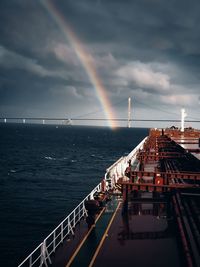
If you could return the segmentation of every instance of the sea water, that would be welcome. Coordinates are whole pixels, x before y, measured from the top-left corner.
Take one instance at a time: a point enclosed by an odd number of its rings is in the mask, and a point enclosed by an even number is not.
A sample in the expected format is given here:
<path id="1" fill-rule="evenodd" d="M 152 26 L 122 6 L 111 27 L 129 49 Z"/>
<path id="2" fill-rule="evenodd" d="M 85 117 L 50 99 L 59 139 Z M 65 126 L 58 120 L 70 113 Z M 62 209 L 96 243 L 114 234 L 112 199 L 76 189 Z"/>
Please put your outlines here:
<path id="1" fill-rule="evenodd" d="M 113 130 L 106 127 L 66 126 L 23 124 L 0 124 L 0 252 L 0 265 L 6 267 L 16 266 L 38 246 L 42 241 L 76 206 L 102 179 L 107 168 L 123 155 L 127 155 L 144 137 L 148 135 L 148 129 L 142 128 L 120 128 Z"/>

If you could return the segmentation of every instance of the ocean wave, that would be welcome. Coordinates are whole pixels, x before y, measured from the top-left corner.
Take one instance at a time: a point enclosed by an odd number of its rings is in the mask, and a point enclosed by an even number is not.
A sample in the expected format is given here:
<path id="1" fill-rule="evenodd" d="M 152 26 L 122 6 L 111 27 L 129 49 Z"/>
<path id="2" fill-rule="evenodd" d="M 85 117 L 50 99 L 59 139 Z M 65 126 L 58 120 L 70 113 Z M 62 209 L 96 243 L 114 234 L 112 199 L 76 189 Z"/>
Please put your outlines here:
<path id="1" fill-rule="evenodd" d="M 63 157 L 59 158 L 48 156 L 43 157 L 47 160 L 60 161 L 65 161 L 69 159 L 67 157 Z"/>
<path id="2" fill-rule="evenodd" d="M 99 155 L 91 154 L 90 157 L 100 160 L 102 160 L 104 157 L 101 155 Z"/>
<path id="3" fill-rule="evenodd" d="M 12 173 L 16 173 L 17 171 L 13 169 L 12 169 L 8 172 Z"/>
<path id="4" fill-rule="evenodd" d="M 56 158 L 48 156 L 43 157 L 48 160 L 56 160 Z"/>

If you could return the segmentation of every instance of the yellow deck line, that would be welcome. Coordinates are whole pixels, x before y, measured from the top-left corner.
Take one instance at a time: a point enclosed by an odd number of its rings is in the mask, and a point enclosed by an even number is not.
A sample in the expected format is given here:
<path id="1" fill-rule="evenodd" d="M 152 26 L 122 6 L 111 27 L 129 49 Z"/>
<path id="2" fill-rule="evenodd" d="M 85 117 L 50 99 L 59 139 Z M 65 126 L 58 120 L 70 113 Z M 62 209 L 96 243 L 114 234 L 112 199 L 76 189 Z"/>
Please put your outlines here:
<path id="1" fill-rule="evenodd" d="M 95 224 L 91 226 L 91 227 L 83 239 L 80 243 L 79 245 L 71 257 L 66 266 L 67 267 L 69 267 L 76 256 L 84 243 L 87 238 L 95 226 Z M 95 223 L 98 221 L 103 212 L 104 212 L 106 208 L 104 207 L 101 211 L 97 218 L 96 217 Z"/>
<path id="2" fill-rule="evenodd" d="M 116 216 L 117 210 L 118 210 L 121 203 L 119 202 L 115 211 L 106 229 L 106 231 L 105 231 L 103 236 L 98 246 L 92 259 L 88 267 L 92 267 L 97 256 L 102 246 L 104 241 L 107 236 L 109 230 L 113 221 L 115 216 Z"/>

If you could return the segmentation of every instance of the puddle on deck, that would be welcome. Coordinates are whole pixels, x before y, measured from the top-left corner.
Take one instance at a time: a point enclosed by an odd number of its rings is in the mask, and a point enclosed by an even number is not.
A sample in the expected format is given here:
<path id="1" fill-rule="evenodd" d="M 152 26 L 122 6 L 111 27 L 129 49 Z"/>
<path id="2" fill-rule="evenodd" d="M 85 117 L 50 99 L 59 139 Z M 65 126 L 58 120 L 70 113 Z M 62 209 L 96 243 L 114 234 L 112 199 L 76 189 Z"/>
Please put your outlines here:
<path id="1" fill-rule="evenodd" d="M 106 238 L 102 247 L 96 259 L 94 266 L 109 266 L 113 265 L 117 266 L 152 267 L 159 266 L 168 267 L 169 265 L 178 267 L 182 265 L 178 248 L 173 218 L 166 200 L 162 198 L 158 199 L 152 199 L 152 193 L 143 193 L 140 195 L 141 201 L 139 198 L 129 201 L 128 206 L 128 211 L 122 214 L 122 205 L 118 211 L 108 233 L 108 237 Z"/>

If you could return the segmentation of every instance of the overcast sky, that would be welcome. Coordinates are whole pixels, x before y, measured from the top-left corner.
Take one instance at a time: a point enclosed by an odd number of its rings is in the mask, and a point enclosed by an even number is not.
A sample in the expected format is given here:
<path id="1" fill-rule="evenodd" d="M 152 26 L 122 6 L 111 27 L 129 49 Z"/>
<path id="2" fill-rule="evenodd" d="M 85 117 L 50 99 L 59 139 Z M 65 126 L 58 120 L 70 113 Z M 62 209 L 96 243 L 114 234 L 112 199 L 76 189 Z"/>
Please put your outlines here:
<path id="1" fill-rule="evenodd" d="M 92 58 L 97 72 L 105 88 L 110 102 L 117 118 L 127 118 L 127 100 L 130 95 L 133 103 L 132 117 L 139 119 L 179 119 L 181 107 L 185 107 L 188 114 L 188 119 L 199 119 L 200 93 L 200 1 L 189 0 L 123 0 L 56 0 L 53 4 L 58 14 L 62 14 L 81 44 L 87 51 L 87 56 Z M 26 0 L 0 0 L 0 117 L 14 116 L 27 117 L 79 117 L 79 116 L 104 118 L 102 107 L 95 90 L 71 42 L 66 37 L 61 27 L 40 1 Z"/>

